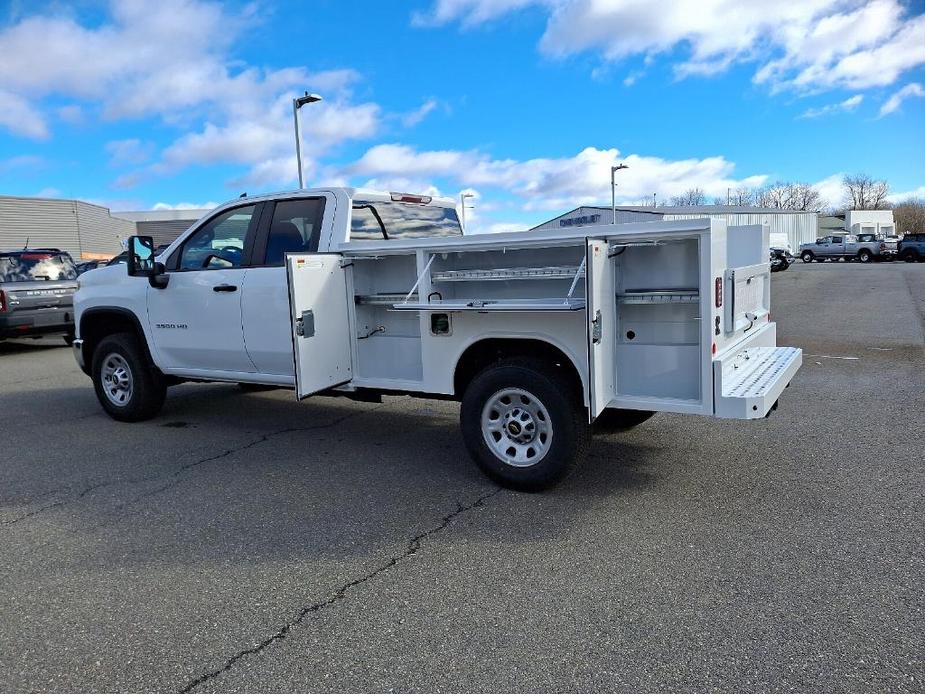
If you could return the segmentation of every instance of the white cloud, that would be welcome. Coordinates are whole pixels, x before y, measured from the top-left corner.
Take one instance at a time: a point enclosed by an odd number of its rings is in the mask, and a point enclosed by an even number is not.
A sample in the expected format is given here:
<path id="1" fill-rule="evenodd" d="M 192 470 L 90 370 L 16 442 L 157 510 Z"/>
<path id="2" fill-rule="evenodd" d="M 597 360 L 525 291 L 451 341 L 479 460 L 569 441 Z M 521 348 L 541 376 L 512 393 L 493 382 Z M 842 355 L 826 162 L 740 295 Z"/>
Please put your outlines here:
<path id="1" fill-rule="evenodd" d="M 445 178 L 466 186 L 501 188 L 519 197 L 525 210 L 547 210 L 576 205 L 595 203 L 610 197 L 610 167 L 621 161 L 631 167 L 619 175 L 618 198 L 625 202 L 636 201 L 655 192 L 661 197 L 675 196 L 692 187 L 700 187 L 710 196 L 725 194 L 727 187 L 758 187 L 767 177 L 761 174 L 738 179 L 733 176 L 734 164 L 719 156 L 698 159 L 670 160 L 635 154 L 623 156 L 617 149 L 601 150 L 590 147 L 571 157 L 524 160 L 495 159 L 475 150 L 420 151 L 403 144 L 385 144 L 372 147 L 356 162 L 342 170 L 344 176 L 373 176 L 375 181 L 390 177 L 404 177 L 420 180 Z"/>
<path id="2" fill-rule="evenodd" d="M 853 111 L 860 105 L 864 98 L 862 94 L 857 94 L 842 101 L 834 104 L 829 104 L 821 107 L 808 109 L 799 117 L 803 119 L 811 119 L 833 114 Z"/>
<path id="3" fill-rule="evenodd" d="M 758 66 L 754 81 L 769 85 L 774 91 L 786 88 L 809 91 L 839 87 L 861 89 L 892 84 L 903 72 L 925 64 L 925 15 L 912 16 L 901 0 L 812 0 L 778 3 L 771 8 L 765 0 L 675 0 L 655 6 L 646 0 L 437 0 L 429 13 L 414 16 L 418 24 L 445 24 L 457 20 L 467 27 L 492 20 L 510 12 L 532 5 L 548 13 L 548 22 L 539 46 L 547 55 L 564 56 L 586 51 L 599 52 L 605 60 L 618 61 L 631 56 L 684 53 L 674 69 L 678 77 L 714 75 L 736 63 L 751 62 Z"/>
<path id="4" fill-rule="evenodd" d="M 889 97 L 889 98 L 881 107 L 879 113 L 879 118 L 894 112 L 899 109 L 903 101 L 910 97 L 921 97 L 925 96 L 925 88 L 919 83 L 914 82 L 904 86 Z"/>
<path id="5" fill-rule="evenodd" d="M 837 206 L 843 199 L 845 194 L 843 181 L 845 174 L 841 172 L 832 175 L 813 184 L 813 187 L 818 191 L 820 195 L 828 204 Z"/>
<path id="6" fill-rule="evenodd" d="M 889 195 L 887 199 L 894 204 L 902 202 L 911 199 L 925 199 L 925 184 L 915 189 Z"/>
<path id="7" fill-rule="evenodd" d="M 236 11 L 222 4 L 200 0 L 160 0 L 157 4 L 138 0 L 112 0 L 109 15 L 102 22 L 83 24 L 65 11 L 25 17 L 0 32 L 0 126 L 27 137 L 44 138 L 50 135 L 39 106 L 61 95 L 76 102 L 58 110 L 59 118 L 79 118 L 83 106 L 90 105 L 106 119 L 137 119 L 154 117 L 187 132 L 166 148 L 159 162 L 146 173 L 168 173 L 197 164 L 232 163 L 250 168 L 232 184 L 245 180 L 260 185 L 296 181 L 296 168 L 283 166 L 292 152 L 291 98 L 306 88 L 322 92 L 327 101 L 302 108 L 306 169 L 314 165 L 313 159 L 335 145 L 375 133 L 381 116 L 377 104 L 352 102 L 349 88 L 359 75 L 347 69 L 312 72 L 301 66 L 265 70 L 236 61 L 232 49 L 254 20 L 255 4 Z M 140 152 L 125 156 L 113 153 L 122 164 L 144 160 Z M 122 186 L 140 178 L 138 172 L 121 177 Z"/>
<path id="8" fill-rule="evenodd" d="M 43 140 L 48 138 L 50 133 L 44 118 L 27 100 L 12 92 L 0 88 L 0 127 L 4 127 L 14 134 L 34 139 Z"/>
<path id="9" fill-rule="evenodd" d="M 437 99 L 429 98 L 417 109 L 407 113 L 402 116 L 402 124 L 406 127 L 412 127 L 423 121 L 431 112 L 437 108 L 439 104 Z"/>

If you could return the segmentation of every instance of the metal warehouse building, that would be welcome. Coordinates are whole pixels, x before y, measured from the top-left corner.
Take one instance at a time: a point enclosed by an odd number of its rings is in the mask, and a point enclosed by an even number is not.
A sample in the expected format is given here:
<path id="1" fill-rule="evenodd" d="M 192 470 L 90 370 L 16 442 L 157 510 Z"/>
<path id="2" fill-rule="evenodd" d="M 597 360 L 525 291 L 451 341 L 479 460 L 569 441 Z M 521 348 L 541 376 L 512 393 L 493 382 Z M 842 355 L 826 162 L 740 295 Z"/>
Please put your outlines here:
<path id="1" fill-rule="evenodd" d="M 123 251 L 122 241 L 133 234 L 153 235 L 157 244 L 170 242 L 204 214 L 207 210 L 173 210 L 142 212 L 112 213 L 107 207 L 76 200 L 0 196 L 0 250 L 14 250 L 28 246 L 34 248 L 57 248 L 67 252 L 75 259 L 107 259 Z"/>
<path id="2" fill-rule="evenodd" d="M 814 242 L 817 237 L 818 213 L 802 211 L 736 206 L 711 205 L 704 206 L 652 207 L 620 206 L 616 207 L 616 222 L 621 223 L 700 218 L 708 217 L 722 219 L 730 226 L 761 224 L 769 226 L 771 233 L 782 232 L 787 234 L 792 248 L 797 249 L 800 243 Z M 582 206 L 537 226 L 533 230 L 541 230 L 596 224 L 608 224 L 612 222 L 612 207 Z"/>

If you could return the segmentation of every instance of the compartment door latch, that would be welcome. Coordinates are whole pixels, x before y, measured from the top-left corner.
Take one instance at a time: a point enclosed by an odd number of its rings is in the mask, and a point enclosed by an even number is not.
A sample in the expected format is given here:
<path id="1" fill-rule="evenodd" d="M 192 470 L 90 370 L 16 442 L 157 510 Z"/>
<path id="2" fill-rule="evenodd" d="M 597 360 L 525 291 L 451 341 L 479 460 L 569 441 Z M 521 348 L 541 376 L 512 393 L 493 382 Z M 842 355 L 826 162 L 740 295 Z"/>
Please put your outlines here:
<path id="1" fill-rule="evenodd" d="M 307 310 L 302 312 L 301 318 L 296 319 L 296 335 L 300 337 L 313 337 L 315 334 L 315 324 L 313 310 Z"/>
<path id="2" fill-rule="evenodd" d="M 592 322 L 592 344 L 599 344 L 602 339 L 602 330 L 601 311 L 596 309 L 595 316 Z"/>

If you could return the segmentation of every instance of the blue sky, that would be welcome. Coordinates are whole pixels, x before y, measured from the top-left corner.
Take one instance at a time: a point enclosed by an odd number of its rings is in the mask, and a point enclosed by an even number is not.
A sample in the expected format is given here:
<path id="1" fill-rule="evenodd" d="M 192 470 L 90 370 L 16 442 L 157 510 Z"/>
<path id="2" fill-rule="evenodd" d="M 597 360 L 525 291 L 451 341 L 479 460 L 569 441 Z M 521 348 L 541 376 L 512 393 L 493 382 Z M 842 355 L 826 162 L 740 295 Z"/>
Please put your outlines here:
<path id="1" fill-rule="evenodd" d="M 463 189 L 475 194 L 474 226 L 486 232 L 538 222 L 581 203 L 609 203 L 609 167 L 623 161 L 631 167 L 619 174 L 618 199 L 627 204 L 675 195 L 692 186 L 722 198 L 727 188 L 757 187 L 778 179 L 812 182 L 833 205 L 840 202 L 839 180 L 844 173 L 863 172 L 888 179 L 895 194 L 925 196 L 925 2 L 814 0 L 769 4 L 753 0 L 679 0 L 664 4 L 632 0 L 414 0 L 404 3 L 324 0 L 212 3 L 199 0 L 42 2 L 10 1 L 0 8 L 0 194 L 57 196 L 97 201 L 119 210 L 216 203 L 241 194 L 293 188 L 296 180 L 290 99 L 303 90 L 319 92 L 326 100 L 303 110 L 308 184 L 347 184 L 457 196 Z"/>

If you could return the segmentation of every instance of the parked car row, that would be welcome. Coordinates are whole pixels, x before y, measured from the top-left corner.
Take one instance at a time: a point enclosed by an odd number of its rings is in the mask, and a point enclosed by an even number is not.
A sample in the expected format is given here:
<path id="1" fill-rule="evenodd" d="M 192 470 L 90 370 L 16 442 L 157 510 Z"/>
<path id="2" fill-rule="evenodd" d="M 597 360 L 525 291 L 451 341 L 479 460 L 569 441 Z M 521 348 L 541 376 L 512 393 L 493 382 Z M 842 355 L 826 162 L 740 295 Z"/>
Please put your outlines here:
<path id="1" fill-rule="evenodd" d="M 892 260 L 898 257 L 909 259 L 901 254 L 900 246 L 904 243 L 897 237 L 884 237 L 869 233 L 856 235 L 844 234 L 835 234 L 818 239 L 813 243 L 804 243 L 799 246 L 799 256 L 804 263 L 845 260 L 856 260 L 862 263 L 867 263 L 877 261 Z"/>

